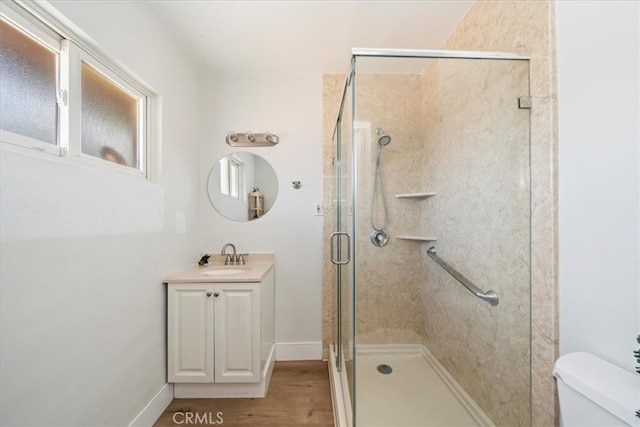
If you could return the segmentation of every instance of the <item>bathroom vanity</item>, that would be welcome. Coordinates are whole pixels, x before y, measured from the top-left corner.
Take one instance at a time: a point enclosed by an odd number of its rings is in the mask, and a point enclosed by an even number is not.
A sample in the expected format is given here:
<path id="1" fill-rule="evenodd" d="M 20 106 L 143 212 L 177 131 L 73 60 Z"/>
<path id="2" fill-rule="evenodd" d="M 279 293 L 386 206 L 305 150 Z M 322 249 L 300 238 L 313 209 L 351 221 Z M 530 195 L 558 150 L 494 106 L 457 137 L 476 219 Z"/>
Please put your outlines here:
<path id="1" fill-rule="evenodd" d="M 273 254 L 250 254 L 245 265 L 224 265 L 224 258 L 201 267 L 195 266 L 164 278 L 163 282 L 167 284 L 167 345 L 168 383 L 174 383 L 174 397 L 179 398 L 265 397 L 275 361 L 274 332 L 274 290 L 275 284 Z"/>

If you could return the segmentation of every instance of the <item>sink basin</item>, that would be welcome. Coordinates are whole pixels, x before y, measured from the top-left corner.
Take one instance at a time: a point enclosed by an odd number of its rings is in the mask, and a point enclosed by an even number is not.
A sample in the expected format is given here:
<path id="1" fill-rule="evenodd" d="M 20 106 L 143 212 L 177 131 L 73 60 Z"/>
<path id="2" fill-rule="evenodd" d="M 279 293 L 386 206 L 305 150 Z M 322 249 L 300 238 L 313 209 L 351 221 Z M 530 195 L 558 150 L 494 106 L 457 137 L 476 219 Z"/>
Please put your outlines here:
<path id="1" fill-rule="evenodd" d="M 243 273 L 247 271 L 247 269 L 233 268 L 224 268 L 220 267 L 222 268 L 213 268 L 205 270 L 200 272 L 201 274 L 210 276 L 229 275 L 238 274 Z"/>

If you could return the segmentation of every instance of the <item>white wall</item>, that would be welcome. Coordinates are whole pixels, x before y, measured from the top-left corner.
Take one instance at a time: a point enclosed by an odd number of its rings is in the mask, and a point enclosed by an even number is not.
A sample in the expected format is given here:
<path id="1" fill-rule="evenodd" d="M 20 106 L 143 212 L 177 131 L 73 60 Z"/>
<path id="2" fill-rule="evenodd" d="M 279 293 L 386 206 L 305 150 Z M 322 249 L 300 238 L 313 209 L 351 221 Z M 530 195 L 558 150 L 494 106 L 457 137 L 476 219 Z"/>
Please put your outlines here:
<path id="1" fill-rule="evenodd" d="M 132 180 L 73 165 L 63 159 L 2 150 L 0 222 L 2 235 L 0 297 L 0 425 L 128 425 L 158 392 L 166 390 L 166 297 L 161 277 L 197 260 L 199 188 L 198 70 L 185 58 L 142 3 L 114 1 L 93 2 L 55 1 L 54 6 L 95 40 L 109 55 L 129 68 L 162 96 L 162 174 L 159 183 Z"/>
<path id="2" fill-rule="evenodd" d="M 314 216 L 314 202 L 322 200 L 322 77 L 318 75 L 296 75 L 280 76 L 238 75 L 234 76 L 210 76 L 207 80 L 202 115 L 204 126 L 201 165 L 201 186 L 200 191 L 202 227 L 200 246 L 202 252 L 217 253 L 226 242 L 233 242 L 240 252 L 274 252 L 276 265 L 276 338 L 278 359 L 321 358 L 322 324 L 322 216 Z M 272 209 L 262 218 L 249 222 L 235 222 L 222 217 L 209 203 L 206 186 L 209 171 L 218 160 L 232 151 L 251 151 L 265 158 L 275 169 L 279 183 L 278 197 Z M 269 131 L 279 136 L 280 143 L 274 147 L 234 148 L 225 143 L 225 136 L 229 131 L 244 132 L 250 130 L 257 133 Z M 294 180 L 301 180 L 302 187 L 297 190 L 291 185 Z"/>
<path id="3" fill-rule="evenodd" d="M 640 3 L 633 1 L 556 1 L 559 130 L 559 294 L 560 354 L 586 350 L 633 372 L 635 362 L 631 351 L 637 348 L 636 337 L 640 332 L 640 220 L 639 211 L 640 71 Z"/>

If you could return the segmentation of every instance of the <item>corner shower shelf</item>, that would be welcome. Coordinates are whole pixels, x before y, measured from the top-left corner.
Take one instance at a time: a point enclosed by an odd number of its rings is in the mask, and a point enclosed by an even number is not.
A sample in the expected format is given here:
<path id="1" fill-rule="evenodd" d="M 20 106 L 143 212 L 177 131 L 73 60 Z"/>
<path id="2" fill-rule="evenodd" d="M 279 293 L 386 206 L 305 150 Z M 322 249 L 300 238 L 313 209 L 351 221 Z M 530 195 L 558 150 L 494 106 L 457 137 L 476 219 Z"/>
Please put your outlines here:
<path id="1" fill-rule="evenodd" d="M 436 195 L 436 193 L 434 192 L 415 192 L 417 193 L 412 193 L 396 194 L 395 197 L 398 198 L 427 198 Z"/>
<path id="2" fill-rule="evenodd" d="M 395 196 L 396 198 L 417 199 L 425 199 L 436 195 L 436 192 L 413 192 L 415 193 L 410 193 L 396 194 Z M 432 236 L 420 235 L 397 235 L 396 238 L 402 240 L 406 240 L 423 242 L 436 241 L 437 237 Z"/>
<path id="3" fill-rule="evenodd" d="M 409 235 L 397 235 L 396 238 L 402 240 L 423 241 L 436 241 L 438 237 L 430 236 Z"/>

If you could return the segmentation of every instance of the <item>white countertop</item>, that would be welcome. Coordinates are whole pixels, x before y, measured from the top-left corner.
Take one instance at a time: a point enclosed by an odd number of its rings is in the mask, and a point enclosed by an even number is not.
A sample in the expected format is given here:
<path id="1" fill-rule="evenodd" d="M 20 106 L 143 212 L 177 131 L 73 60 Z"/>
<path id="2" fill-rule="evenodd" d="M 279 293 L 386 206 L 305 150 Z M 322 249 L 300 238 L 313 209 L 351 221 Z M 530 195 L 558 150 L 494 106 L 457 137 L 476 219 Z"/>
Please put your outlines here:
<path id="1" fill-rule="evenodd" d="M 162 283 L 250 283 L 261 282 L 264 276 L 274 267 L 273 254 L 251 254 L 246 257 L 246 263 L 243 265 L 224 265 L 224 258 L 215 254 L 210 257 L 215 260 L 201 267 L 197 264 L 184 270 L 164 277 Z M 207 275 L 206 272 L 212 270 L 220 271 L 223 270 L 234 270 L 233 274 L 221 274 Z"/>

